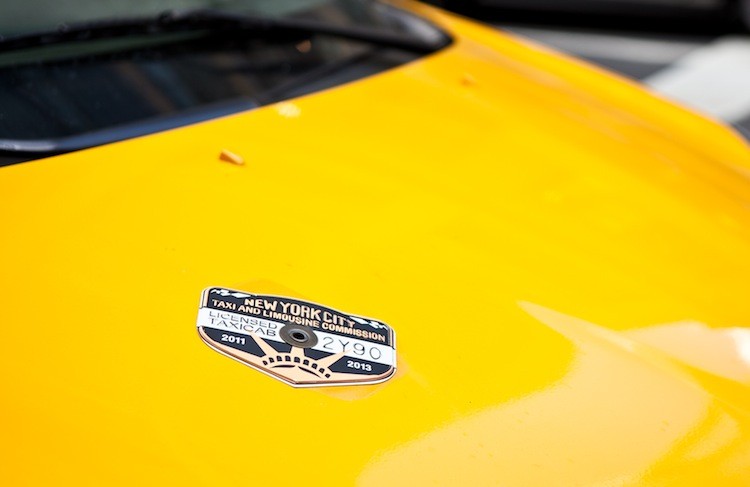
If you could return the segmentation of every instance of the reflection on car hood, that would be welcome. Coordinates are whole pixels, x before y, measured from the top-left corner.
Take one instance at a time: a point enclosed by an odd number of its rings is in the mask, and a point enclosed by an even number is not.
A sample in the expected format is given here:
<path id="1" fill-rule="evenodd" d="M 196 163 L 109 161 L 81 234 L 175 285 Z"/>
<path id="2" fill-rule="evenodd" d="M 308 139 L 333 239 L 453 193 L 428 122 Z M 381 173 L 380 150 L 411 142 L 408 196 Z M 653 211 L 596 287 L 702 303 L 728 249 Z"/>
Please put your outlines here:
<path id="1" fill-rule="evenodd" d="M 3 340 L 0 351 L 4 397 L 3 481 L 9 485 L 162 483 L 172 485 L 354 484 L 654 485 L 659 483 L 745 485 L 750 467 L 747 387 L 733 377 L 645 339 L 636 330 L 689 319 L 714 329 L 750 325 L 746 280 L 750 273 L 749 150 L 728 130 L 650 96 L 633 85 L 475 25 L 420 7 L 411 7 L 443 24 L 458 40 L 447 50 L 393 71 L 304 98 L 160 134 L 0 169 L 4 239 L 0 239 Z M 297 390 L 217 354 L 202 344 L 194 329 L 200 291 L 211 285 L 302 298 L 360 315 L 378 317 L 394 327 L 399 339 L 396 377 L 381 385 Z M 222 149 L 242 157 L 244 165 L 219 160 Z"/>

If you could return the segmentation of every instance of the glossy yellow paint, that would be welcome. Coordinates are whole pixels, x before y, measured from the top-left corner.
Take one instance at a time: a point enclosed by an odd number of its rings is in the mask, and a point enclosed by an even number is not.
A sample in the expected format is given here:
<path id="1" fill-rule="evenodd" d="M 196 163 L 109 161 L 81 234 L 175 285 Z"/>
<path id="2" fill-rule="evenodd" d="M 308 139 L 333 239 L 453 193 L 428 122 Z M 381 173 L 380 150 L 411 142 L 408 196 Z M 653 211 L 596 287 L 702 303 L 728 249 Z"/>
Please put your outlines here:
<path id="1" fill-rule="evenodd" d="M 439 23 L 455 37 L 454 45 L 421 61 L 346 86 L 234 116 L 103 147 L 0 169 L 0 290 L 2 423 L 0 478 L 2 485 L 571 485 L 750 485 L 750 408 L 746 328 L 750 323 L 747 279 L 750 274 L 750 150 L 726 128 L 649 95 L 635 85 L 495 31 L 417 4 L 399 3 Z M 202 343 L 194 329 L 199 295 L 209 285 L 295 296 L 389 322 L 398 332 L 399 371 L 391 381 L 375 386 L 297 390 L 217 354 Z M 219 160 L 223 149 L 245 160 L 242 166 Z M 685 320 L 698 324 L 704 335 L 685 333 Z"/>

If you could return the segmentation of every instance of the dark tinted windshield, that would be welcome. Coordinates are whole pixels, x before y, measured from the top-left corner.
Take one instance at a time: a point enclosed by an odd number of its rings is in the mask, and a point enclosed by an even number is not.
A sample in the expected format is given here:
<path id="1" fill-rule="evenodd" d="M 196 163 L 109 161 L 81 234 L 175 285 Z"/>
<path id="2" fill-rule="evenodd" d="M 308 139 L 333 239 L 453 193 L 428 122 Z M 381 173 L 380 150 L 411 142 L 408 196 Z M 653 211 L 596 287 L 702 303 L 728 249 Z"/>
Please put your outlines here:
<path id="1" fill-rule="evenodd" d="M 382 15 L 382 6 L 371 0 L 3 0 L 0 4 L 0 36 L 10 36 L 54 29 L 63 24 L 70 24 L 102 19 L 141 16 L 153 16 L 169 10 L 179 11 L 209 8 L 222 11 L 244 13 L 276 18 L 292 16 L 312 17 L 342 25 L 363 25 L 388 29 L 399 29 L 398 22 L 386 15 Z"/>
<path id="2" fill-rule="evenodd" d="M 390 39 L 416 38 L 439 47 L 445 44 L 445 36 L 418 17 L 379 3 L 365 0 L 236 0 L 232 1 L 164 0 L 147 2 L 15 0 L 0 7 L 18 19 L 14 24 L 7 15 L 0 15 L 0 27 L 6 40 L 15 36 L 45 39 L 45 43 L 29 47 L 0 49 L 0 165 L 102 144 L 253 108 L 348 82 L 409 62 L 424 54 L 390 42 L 379 43 L 378 32 Z M 181 11 L 198 7 L 233 14 L 303 20 L 313 26 L 308 29 L 257 30 L 198 23 L 184 30 L 164 32 L 140 32 L 71 40 L 33 34 L 40 31 L 61 32 L 49 26 L 63 24 L 73 27 L 82 23 L 115 18 L 151 18 L 167 11 Z M 38 9 L 42 16 L 25 15 L 31 9 Z M 335 30 L 315 27 L 335 25 Z"/>

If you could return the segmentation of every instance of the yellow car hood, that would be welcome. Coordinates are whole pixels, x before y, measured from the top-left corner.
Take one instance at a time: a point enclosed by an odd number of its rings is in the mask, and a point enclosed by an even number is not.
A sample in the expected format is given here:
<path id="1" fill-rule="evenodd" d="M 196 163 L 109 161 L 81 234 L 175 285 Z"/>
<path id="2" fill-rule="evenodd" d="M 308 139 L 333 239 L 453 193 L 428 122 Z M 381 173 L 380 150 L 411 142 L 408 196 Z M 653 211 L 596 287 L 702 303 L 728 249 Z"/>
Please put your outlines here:
<path id="1" fill-rule="evenodd" d="M 750 345 L 748 285 L 750 246 L 750 150 L 727 129 L 655 98 L 630 83 L 427 7 L 403 4 L 440 24 L 454 36 L 453 46 L 419 61 L 349 85 L 230 117 L 110 145 L 0 169 L 0 244 L 2 433 L 0 475 L 3 485 L 541 485 L 747 485 L 750 481 Z M 372 386 L 296 389 L 220 355 L 202 343 L 194 328 L 201 290 L 213 285 L 254 292 L 294 296 L 390 323 L 398 336 L 398 371 L 390 381 Z M 219 160 L 222 149 L 244 157 L 243 166 Z"/>

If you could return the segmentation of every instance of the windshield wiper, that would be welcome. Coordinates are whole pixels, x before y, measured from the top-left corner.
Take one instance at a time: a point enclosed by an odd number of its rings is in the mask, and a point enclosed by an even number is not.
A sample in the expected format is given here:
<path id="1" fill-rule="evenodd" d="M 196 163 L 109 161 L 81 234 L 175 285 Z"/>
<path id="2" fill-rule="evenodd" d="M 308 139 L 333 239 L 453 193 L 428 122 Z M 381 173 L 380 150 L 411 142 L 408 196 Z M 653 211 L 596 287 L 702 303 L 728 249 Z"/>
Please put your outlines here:
<path id="1" fill-rule="evenodd" d="M 181 11 L 168 11 L 152 17 L 117 18 L 70 24 L 64 24 L 53 30 L 8 37 L 0 36 L 0 53 L 22 49 L 76 42 L 83 42 L 124 37 L 135 35 L 149 35 L 200 30 L 219 31 L 241 31 L 250 36 L 269 38 L 302 35 L 321 34 L 424 54 L 436 51 L 448 44 L 450 40 L 445 34 L 429 40 L 376 29 L 347 25 L 346 26 L 292 17 L 279 18 L 261 17 L 208 9 Z"/>
<path id="2" fill-rule="evenodd" d="M 29 157 L 50 156 L 80 150 L 170 129 L 176 127 L 213 119 L 237 113 L 244 110 L 251 110 L 259 106 L 256 100 L 242 99 L 213 103 L 200 107 L 183 111 L 179 113 L 166 115 L 142 121 L 133 122 L 83 134 L 68 136 L 52 139 L 34 139 L 28 140 L 0 139 L 0 167 L 8 163 L 3 163 L 2 153 Z"/>

